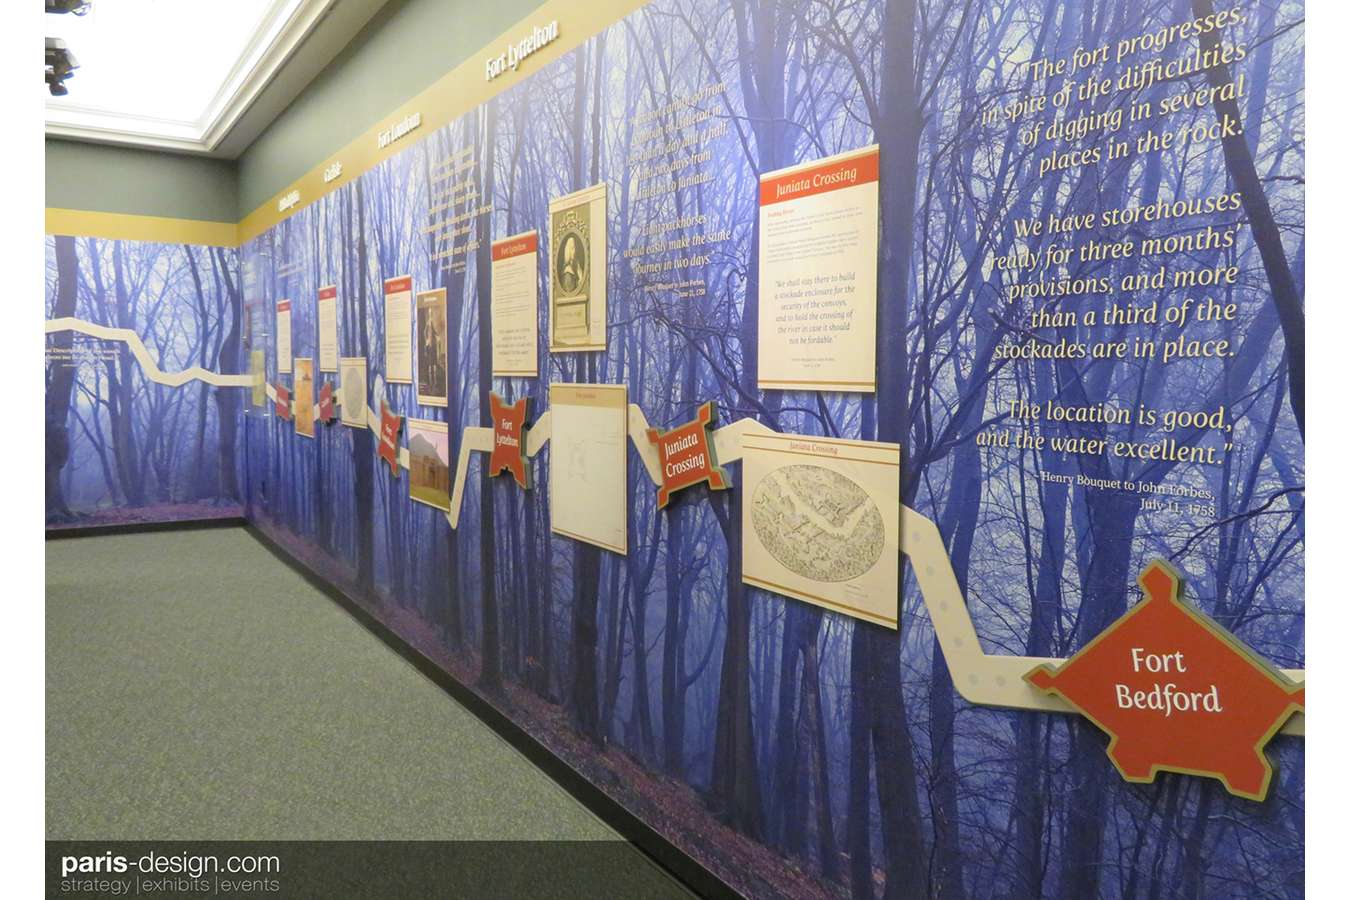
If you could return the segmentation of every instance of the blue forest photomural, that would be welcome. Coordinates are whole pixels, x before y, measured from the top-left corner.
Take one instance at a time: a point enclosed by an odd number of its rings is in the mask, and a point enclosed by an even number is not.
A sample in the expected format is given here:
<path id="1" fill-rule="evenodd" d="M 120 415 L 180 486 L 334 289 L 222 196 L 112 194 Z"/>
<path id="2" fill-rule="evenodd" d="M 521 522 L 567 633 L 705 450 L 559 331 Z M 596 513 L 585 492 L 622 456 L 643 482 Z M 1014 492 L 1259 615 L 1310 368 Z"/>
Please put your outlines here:
<path id="1" fill-rule="evenodd" d="M 152 381 L 128 342 L 104 340 L 88 333 L 64 330 L 47 334 L 45 425 L 46 524 L 51 528 L 202 519 L 242 515 L 236 470 L 240 412 L 246 399 L 238 388 L 219 389 L 199 380 L 177 387 Z M 235 373 L 241 345 L 241 300 L 237 249 L 85 237 L 47 236 L 47 320 L 74 318 L 94 326 L 133 331 L 162 373 L 176 374 L 196 366 L 213 373 Z"/>
<path id="2" fill-rule="evenodd" d="M 464 452 L 466 428 L 488 426 L 490 393 L 546 413 L 553 383 L 621 383 L 652 426 L 673 428 L 714 400 L 720 425 L 750 418 L 781 433 L 899 443 L 901 504 L 935 524 L 985 653 L 1058 660 L 1074 655 L 1140 600 L 1134 577 L 1155 557 L 1183 573 L 1188 600 L 1278 668 L 1304 667 L 1303 5 L 1299 2 L 1159 0 L 654 0 L 444 127 L 402 138 L 407 147 L 243 245 L 237 264 L 222 252 L 55 239 L 48 316 L 79 314 L 147 331 L 162 366 L 238 373 L 261 361 L 268 385 L 295 390 L 295 375 L 278 371 L 276 304 L 290 300 L 290 356 L 314 361 L 314 396 L 338 374 L 320 371 L 318 292 L 336 286 L 338 357 L 364 359 L 372 428 L 317 424 L 313 438 L 245 390 L 147 387 L 117 359 L 82 368 L 69 402 L 48 400 L 49 520 L 52 511 L 52 417 L 63 418 L 71 450 L 54 474 L 66 507 L 228 499 L 236 486 L 251 521 L 734 889 L 764 897 L 1123 898 L 1299 897 L 1303 895 L 1303 737 L 1279 733 L 1265 749 L 1276 770 L 1264 801 L 1234 797 L 1216 779 L 1164 773 L 1148 784 L 1124 781 L 1106 756 L 1108 737 L 1084 717 L 970 704 L 938 644 L 915 566 L 902 559 L 897 630 L 744 584 L 742 463 L 729 461 L 730 490 L 687 489 L 662 509 L 633 444 L 627 444 L 627 553 L 619 554 L 551 532 L 549 446 L 532 458 L 533 489 L 488 476 L 486 454 L 470 454 L 457 517 L 410 498 L 409 477 L 378 456 L 380 410 L 447 425 L 452 463 Z M 759 389 L 760 175 L 872 145 L 880 152 L 875 393 Z M 604 352 L 550 352 L 550 200 L 604 183 L 608 322 Z M 538 230 L 539 377 L 492 377 L 491 242 Z M 405 275 L 416 292 L 445 289 L 446 405 L 419 404 L 418 385 L 388 378 L 384 281 Z M 118 416 L 132 415 L 138 442 L 134 479 L 117 444 Z M 112 282 L 143 286 L 126 319 L 113 299 Z"/>

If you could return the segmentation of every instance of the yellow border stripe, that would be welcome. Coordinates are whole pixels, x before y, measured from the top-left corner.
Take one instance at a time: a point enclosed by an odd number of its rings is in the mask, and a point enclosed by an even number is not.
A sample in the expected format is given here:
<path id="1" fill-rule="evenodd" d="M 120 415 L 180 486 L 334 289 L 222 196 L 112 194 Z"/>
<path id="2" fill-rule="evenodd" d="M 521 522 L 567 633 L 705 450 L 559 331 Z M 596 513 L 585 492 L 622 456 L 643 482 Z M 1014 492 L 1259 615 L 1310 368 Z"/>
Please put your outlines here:
<path id="1" fill-rule="evenodd" d="M 557 61 L 589 39 L 647 4 L 648 0 L 589 0 L 585 3 L 549 0 L 417 95 L 400 105 L 346 146 L 333 151 L 297 181 L 283 188 L 239 222 L 239 243 L 248 242 L 301 209 L 354 180 L 388 158 L 402 152 L 501 93 L 517 85 L 542 68 Z M 514 43 L 529 34 L 534 26 L 542 26 L 555 19 L 559 22 L 559 37 L 527 58 L 516 72 L 508 72 L 489 82 L 485 78 L 485 60 L 504 51 L 508 43 Z M 380 132 L 416 112 L 421 114 L 421 125 L 405 139 L 395 141 L 382 149 L 377 146 Z M 278 200 L 293 190 L 300 191 L 300 202 L 285 212 L 278 211 Z M 342 174 L 325 185 L 322 172 L 335 160 L 342 162 Z"/>
<path id="2" fill-rule="evenodd" d="M 239 245 L 237 224 L 231 223 L 56 208 L 47 208 L 45 212 L 45 230 L 47 234 L 122 240 L 132 240 L 228 247 L 235 247 Z"/>

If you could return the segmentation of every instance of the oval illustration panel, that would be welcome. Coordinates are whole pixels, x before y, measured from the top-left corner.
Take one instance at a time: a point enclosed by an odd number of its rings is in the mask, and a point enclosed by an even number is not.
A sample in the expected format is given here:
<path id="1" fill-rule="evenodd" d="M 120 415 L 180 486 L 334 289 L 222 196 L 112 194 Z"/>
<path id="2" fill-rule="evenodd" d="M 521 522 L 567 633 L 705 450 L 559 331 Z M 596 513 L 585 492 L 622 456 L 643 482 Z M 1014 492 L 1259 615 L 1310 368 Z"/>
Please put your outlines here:
<path id="1" fill-rule="evenodd" d="M 751 500 L 751 521 L 761 543 L 780 564 L 802 577 L 821 582 L 843 582 L 864 574 L 879 561 L 885 545 L 885 527 L 877 505 L 857 483 L 830 469 L 812 465 L 789 465 L 770 472 L 759 483 Z"/>

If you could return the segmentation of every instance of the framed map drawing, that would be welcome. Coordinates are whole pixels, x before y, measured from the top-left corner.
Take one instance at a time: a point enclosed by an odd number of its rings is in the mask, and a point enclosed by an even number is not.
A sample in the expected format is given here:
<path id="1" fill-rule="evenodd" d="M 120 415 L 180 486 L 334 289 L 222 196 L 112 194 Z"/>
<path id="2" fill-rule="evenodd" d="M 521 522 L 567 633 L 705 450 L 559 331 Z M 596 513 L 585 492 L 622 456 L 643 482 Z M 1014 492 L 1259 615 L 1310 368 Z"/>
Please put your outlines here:
<path id="1" fill-rule="evenodd" d="M 743 437 L 743 501 L 742 505 L 743 583 L 892 628 L 898 628 L 899 574 L 899 448 L 897 444 L 778 434 L 753 434 Z"/>
<path id="2" fill-rule="evenodd" d="M 627 554 L 627 385 L 553 383 L 549 392 L 551 423 L 549 480 L 551 528 L 552 532 L 623 554 Z"/>

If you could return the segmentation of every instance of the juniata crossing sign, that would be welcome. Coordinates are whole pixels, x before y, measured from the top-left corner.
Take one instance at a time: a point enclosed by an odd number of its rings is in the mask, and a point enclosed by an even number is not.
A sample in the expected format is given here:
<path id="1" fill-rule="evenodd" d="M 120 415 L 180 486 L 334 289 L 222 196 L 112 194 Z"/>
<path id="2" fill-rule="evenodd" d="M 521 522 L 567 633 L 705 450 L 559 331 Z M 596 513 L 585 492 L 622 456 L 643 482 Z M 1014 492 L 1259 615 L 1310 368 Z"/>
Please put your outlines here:
<path id="1" fill-rule="evenodd" d="M 1273 772 L 1264 750 L 1266 744 L 1293 714 L 1304 710 L 1304 685 L 1290 680 L 1208 616 L 1181 599 L 1181 577 L 1166 561 L 1154 560 L 1137 579 L 1145 598 L 1062 665 L 1040 664 L 1023 677 L 1036 688 L 1061 696 L 1111 737 L 1107 753 L 1126 781 L 1151 783 L 1160 770 L 1218 778 L 1232 794 L 1264 801 Z"/>
<path id="2" fill-rule="evenodd" d="M 714 401 L 707 401 L 699 407 L 694 420 L 664 432 L 654 428 L 648 428 L 646 433 L 649 442 L 656 446 L 659 454 L 662 483 L 658 490 L 658 508 L 665 508 L 673 493 L 706 480 L 711 489 L 726 489 L 731 483 L 729 476 L 718 464 L 709 431 L 716 421 L 716 409 Z"/>

